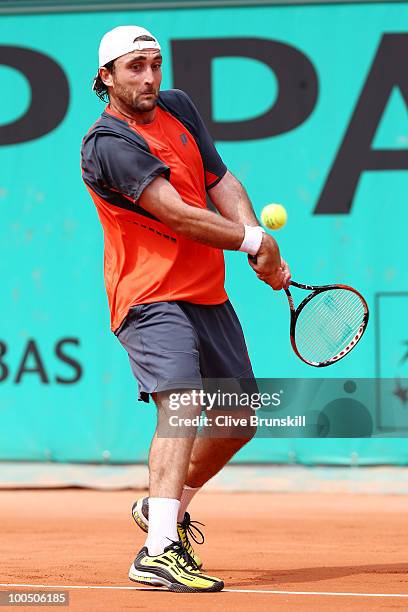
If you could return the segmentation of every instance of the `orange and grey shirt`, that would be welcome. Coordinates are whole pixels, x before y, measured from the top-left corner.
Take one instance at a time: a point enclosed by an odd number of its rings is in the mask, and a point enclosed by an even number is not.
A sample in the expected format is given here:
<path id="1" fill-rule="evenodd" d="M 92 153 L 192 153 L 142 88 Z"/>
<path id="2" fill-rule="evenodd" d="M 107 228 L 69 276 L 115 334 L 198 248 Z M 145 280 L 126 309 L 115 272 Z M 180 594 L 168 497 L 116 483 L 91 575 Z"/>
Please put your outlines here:
<path id="1" fill-rule="evenodd" d="M 144 189 L 158 176 L 166 177 L 186 204 L 206 209 L 206 191 L 217 184 L 227 171 L 200 116 L 188 95 L 178 89 L 160 92 L 154 120 L 148 124 L 129 124 L 123 116 L 117 114 L 108 106 L 84 138 L 81 153 L 83 179 L 96 206 L 104 233 L 104 275 L 111 316 L 111 327 L 114 332 L 118 330 L 132 305 L 179 300 L 205 305 L 220 304 L 227 300 L 224 284 L 225 274 L 223 251 L 188 239 L 174 231 L 139 205 L 138 201 Z"/>

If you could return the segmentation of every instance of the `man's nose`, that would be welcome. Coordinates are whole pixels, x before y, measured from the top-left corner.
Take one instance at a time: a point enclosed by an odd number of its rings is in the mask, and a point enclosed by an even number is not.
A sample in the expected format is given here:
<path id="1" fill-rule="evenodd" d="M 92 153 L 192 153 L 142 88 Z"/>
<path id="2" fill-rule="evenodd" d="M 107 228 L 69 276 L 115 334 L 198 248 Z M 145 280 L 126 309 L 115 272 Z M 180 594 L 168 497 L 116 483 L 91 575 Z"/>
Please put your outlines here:
<path id="1" fill-rule="evenodd" d="M 146 84 L 152 84 L 154 80 L 154 76 L 151 67 L 147 67 L 144 74 L 144 80 Z"/>

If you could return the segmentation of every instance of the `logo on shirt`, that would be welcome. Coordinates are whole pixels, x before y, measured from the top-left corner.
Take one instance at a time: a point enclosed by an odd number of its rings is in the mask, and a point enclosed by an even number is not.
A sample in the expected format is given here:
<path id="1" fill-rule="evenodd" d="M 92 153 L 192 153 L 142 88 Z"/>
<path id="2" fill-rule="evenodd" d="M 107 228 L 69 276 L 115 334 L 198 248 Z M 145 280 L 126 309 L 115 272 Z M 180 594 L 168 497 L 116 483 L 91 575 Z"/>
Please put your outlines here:
<path id="1" fill-rule="evenodd" d="M 182 142 L 184 146 L 185 145 L 188 143 L 188 139 L 185 133 L 182 133 L 180 136 L 181 142 Z"/>

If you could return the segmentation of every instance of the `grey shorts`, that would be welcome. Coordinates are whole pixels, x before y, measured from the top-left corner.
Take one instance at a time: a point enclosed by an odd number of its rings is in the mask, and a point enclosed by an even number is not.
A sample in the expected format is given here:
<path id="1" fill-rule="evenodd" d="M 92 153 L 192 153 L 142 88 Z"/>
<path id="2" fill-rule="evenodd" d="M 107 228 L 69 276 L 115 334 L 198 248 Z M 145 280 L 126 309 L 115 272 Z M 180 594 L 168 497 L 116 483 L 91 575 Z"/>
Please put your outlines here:
<path id="1" fill-rule="evenodd" d="M 179 301 L 138 305 L 132 307 L 117 334 L 118 339 L 127 351 L 133 373 L 139 384 L 139 399 L 149 402 L 149 394 L 156 392 L 175 389 L 203 389 L 203 379 L 253 379 L 253 373 L 241 326 L 232 305 L 229 301 L 219 305 L 200 305 Z"/>

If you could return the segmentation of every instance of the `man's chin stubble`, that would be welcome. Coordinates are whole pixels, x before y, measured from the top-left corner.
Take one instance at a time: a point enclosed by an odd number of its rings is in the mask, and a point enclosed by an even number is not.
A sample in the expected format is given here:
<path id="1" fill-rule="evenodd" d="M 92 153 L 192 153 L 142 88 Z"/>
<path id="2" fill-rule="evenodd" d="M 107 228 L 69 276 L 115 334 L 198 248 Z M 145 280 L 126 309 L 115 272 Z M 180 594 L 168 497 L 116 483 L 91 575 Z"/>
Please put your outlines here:
<path id="1" fill-rule="evenodd" d="M 134 110 L 138 112 L 149 112 L 153 110 L 157 105 L 157 100 L 153 100 L 155 101 L 138 103 L 133 106 Z"/>

